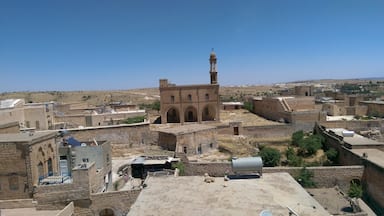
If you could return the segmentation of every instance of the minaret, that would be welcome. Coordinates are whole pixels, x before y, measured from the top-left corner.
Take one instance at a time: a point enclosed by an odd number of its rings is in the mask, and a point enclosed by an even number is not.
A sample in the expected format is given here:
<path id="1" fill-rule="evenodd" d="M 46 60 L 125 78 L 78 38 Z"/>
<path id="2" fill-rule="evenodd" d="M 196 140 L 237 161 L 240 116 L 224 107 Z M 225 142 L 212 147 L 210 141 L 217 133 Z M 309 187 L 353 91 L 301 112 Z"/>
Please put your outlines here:
<path id="1" fill-rule="evenodd" d="M 217 60 L 216 55 L 213 49 L 212 48 L 212 53 L 211 51 L 209 62 L 210 60 L 210 80 L 211 84 L 217 84 L 217 71 L 216 66 Z"/>

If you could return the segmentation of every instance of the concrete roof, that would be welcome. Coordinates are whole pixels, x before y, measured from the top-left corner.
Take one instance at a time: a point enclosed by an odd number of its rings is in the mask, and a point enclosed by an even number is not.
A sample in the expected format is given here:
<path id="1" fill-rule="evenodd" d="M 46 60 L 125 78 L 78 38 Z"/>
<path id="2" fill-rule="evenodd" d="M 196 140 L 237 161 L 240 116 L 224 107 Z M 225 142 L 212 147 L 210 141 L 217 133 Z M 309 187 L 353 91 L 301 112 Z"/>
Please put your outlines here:
<path id="1" fill-rule="evenodd" d="M 379 166 L 383 168 L 384 168 L 384 152 L 377 149 L 352 149 L 349 151 L 351 151 L 357 155 L 362 156 L 363 156 L 363 152 L 364 154 L 365 152 L 368 157 L 366 159 Z"/>
<path id="2" fill-rule="evenodd" d="M 4 134 L 0 134 L 0 143 L 17 142 L 33 142 L 37 140 L 41 139 L 45 137 L 49 138 L 55 136 L 56 132 L 35 132 L 31 133 L 27 132 L 25 133 L 18 133 Z"/>
<path id="3" fill-rule="evenodd" d="M 213 126 L 211 126 L 200 124 L 189 124 L 187 125 L 183 125 L 174 127 L 166 128 L 160 128 L 156 130 L 163 133 L 165 133 L 177 135 L 182 134 L 186 134 L 201 131 L 213 129 L 217 128 Z"/>
<path id="4" fill-rule="evenodd" d="M 268 210 L 274 215 L 289 215 L 288 206 L 301 216 L 320 216 L 331 215 L 314 199 L 287 173 L 266 173 L 261 178 L 249 179 L 240 179 L 224 181 L 224 178 L 215 178 L 215 182 L 211 183 L 204 183 L 204 176 L 189 176 L 175 177 L 171 176 L 157 177 L 149 177 L 146 182 L 147 186 L 142 191 L 136 201 L 127 215 L 208 215 L 254 215 L 258 216 L 264 210 Z"/>
<path id="5" fill-rule="evenodd" d="M 15 107 L 16 104 L 22 101 L 22 99 L 7 99 L 3 100 L 0 100 L 0 109 L 11 108 Z"/>
<path id="6" fill-rule="evenodd" d="M 343 128 L 331 128 L 327 130 L 329 130 L 335 132 L 335 134 L 336 134 L 343 137 L 343 139 L 344 142 L 349 144 L 353 146 L 356 145 L 384 145 L 384 143 L 369 139 L 358 134 L 354 133 L 355 134 L 351 137 L 344 137 L 343 136 L 342 132 L 345 131 L 349 131 Z"/>

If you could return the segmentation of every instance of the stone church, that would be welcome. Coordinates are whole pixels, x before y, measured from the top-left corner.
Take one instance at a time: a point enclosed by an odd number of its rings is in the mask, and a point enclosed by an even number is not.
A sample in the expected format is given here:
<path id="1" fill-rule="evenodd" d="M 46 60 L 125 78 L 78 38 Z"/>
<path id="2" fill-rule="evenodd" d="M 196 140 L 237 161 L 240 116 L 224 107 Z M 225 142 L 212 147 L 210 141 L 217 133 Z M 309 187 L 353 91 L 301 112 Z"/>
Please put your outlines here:
<path id="1" fill-rule="evenodd" d="M 219 86 L 217 78 L 217 61 L 216 54 L 212 51 L 209 58 L 210 66 L 210 84 L 184 85 L 179 86 L 174 84 L 169 83 L 167 79 L 160 79 L 160 106 L 161 122 L 162 124 L 171 123 L 200 122 L 219 121 L 219 109 L 220 105 L 219 94 Z"/>

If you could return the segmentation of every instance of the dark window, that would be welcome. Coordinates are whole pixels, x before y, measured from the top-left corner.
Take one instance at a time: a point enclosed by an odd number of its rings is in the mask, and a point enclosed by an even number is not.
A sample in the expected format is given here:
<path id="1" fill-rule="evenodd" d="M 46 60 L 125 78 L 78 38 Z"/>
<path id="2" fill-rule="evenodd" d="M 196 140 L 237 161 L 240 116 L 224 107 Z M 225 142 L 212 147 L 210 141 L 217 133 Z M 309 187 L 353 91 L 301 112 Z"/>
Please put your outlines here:
<path id="1" fill-rule="evenodd" d="M 209 93 L 205 94 L 205 99 L 208 100 L 209 100 L 209 94 L 207 94 Z"/>
<path id="2" fill-rule="evenodd" d="M 192 100 L 192 96 L 189 94 L 188 96 L 188 100 L 191 101 Z"/>
<path id="3" fill-rule="evenodd" d="M 88 158 L 84 158 L 83 157 L 82 162 L 85 162 L 83 163 L 89 162 L 89 159 Z"/>
<path id="4" fill-rule="evenodd" d="M 213 148 L 213 143 L 210 143 L 209 147 L 210 145 L 210 148 Z"/>
<path id="5" fill-rule="evenodd" d="M 174 103 L 175 99 L 175 98 L 172 94 L 171 99 L 171 103 Z"/>
<path id="6" fill-rule="evenodd" d="M 12 176 L 8 178 L 9 182 L 9 189 L 12 190 L 18 190 L 19 188 L 18 176 Z"/>
<path id="7" fill-rule="evenodd" d="M 185 145 L 183 148 L 183 151 L 186 155 L 187 153 L 187 147 Z"/>

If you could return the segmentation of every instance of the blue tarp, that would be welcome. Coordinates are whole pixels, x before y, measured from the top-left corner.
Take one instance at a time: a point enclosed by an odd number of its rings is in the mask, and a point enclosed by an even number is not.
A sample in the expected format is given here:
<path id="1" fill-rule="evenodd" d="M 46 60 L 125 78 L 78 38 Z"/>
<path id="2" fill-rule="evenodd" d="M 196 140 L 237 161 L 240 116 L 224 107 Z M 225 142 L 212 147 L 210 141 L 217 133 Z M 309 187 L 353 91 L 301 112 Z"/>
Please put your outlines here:
<path id="1" fill-rule="evenodd" d="M 81 143 L 79 141 L 72 137 L 67 138 L 66 140 L 69 145 L 76 146 L 81 146 Z"/>

